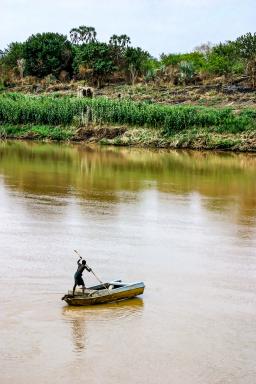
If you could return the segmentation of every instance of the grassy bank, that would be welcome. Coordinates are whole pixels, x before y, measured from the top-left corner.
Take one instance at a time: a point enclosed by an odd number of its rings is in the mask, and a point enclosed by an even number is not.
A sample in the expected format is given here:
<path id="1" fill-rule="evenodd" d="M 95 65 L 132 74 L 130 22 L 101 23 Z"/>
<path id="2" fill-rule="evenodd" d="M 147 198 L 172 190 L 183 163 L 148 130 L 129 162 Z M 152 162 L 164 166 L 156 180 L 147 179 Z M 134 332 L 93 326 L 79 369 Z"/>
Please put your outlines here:
<path id="1" fill-rule="evenodd" d="M 0 134 L 2 138 L 28 138 L 62 140 L 90 140 L 99 141 L 106 144 L 133 145 L 142 145 L 163 146 L 181 146 L 193 147 L 193 138 L 197 140 L 199 135 L 205 137 L 203 148 L 214 147 L 213 137 L 219 138 L 216 142 L 215 148 L 231 149 L 235 146 L 239 150 L 239 143 L 247 137 L 254 137 L 256 130 L 256 109 L 244 109 L 238 112 L 230 108 L 209 108 L 198 106 L 173 106 L 133 102 L 125 100 L 112 100 L 101 97 L 93 99 L 70 97 L 32 96 L 12 93 L 0 95 Z"/>
<path id="2" fill-rule="evenodd" d="M 185 148 L 201 150 L 201 149 L 216 150 L 225 150 L 249 152 L 256 152 L 256 130 L 248 130 L 241 133 L 227 133 L 219 132 L 215 129 L 197 128 L 186 129 L 180 132 L 175 133 L 171 136 L 163 135 L 160 130 L 151 128 L 131 127 L 101 126 L 91 127 L 93 126 L 78 128 L 74 127 L 39 125 L 17 125 L 5 124 L 0 126 L 0 140 L 11 139 L 67 141 L 67 140 L 91 143 L 99 143 L 102 145 L 128 146 L 160 148 Z"/>
<path id="3" fill-rule="evenodd" d="M 11 138 L 14 139 L 28 139 L 43 140 L 47 139 L 50 140 L 59 141 L 72 140 L 75 130 L 71 127 L 66 127 L 46 125 L 35 125 L 31 124 L 21 125 L 6 124 L 2 124 L 0 127 L 0 138 L 2 140 Z"/>

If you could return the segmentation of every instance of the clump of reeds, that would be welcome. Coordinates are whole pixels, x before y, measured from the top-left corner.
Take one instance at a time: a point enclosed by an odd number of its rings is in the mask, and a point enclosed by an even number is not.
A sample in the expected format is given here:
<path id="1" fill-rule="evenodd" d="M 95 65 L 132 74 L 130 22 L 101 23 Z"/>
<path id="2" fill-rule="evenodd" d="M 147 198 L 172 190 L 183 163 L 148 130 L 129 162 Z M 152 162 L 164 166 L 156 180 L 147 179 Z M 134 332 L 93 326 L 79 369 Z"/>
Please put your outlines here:
<path id="1" fill-rule="evenodd" d="M 217 109 L 211 108 L 192 106 L 172 106 L 155 104 L 139 103 L 126 100 L 113 100 L 101 97 L 93 99 L 81 99 L 74 97 L 32 96 L 17 94 L 5 94 L 0 96 L 0 122 L 14 124 L 27 124 L 72 125 L 74 121 L 78 119 L 85 123 L 91 122 L 97 124 L 102 124 L 107 123 L 143 127 L 150 127 L 160 129 L 166 134 L 171 134 L 192 127 L 217 127 L 221 130 L 231 132 L 239 132 L 255 126 L 256 118 L 256 113 L 252 110 L 246 110 L 240 113 L 236 113 L 230 108 Z"/>

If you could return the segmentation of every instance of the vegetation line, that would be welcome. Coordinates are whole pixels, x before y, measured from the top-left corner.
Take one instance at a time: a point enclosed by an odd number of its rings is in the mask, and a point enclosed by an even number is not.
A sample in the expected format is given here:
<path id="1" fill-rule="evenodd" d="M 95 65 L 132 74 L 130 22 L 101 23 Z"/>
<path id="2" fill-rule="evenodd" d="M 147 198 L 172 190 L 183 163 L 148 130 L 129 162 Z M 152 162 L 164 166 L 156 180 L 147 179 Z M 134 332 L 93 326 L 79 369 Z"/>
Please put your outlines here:
<path id="1" fill-rule="evenodd" d="M 123 100 L 112 100 L 101 97 L 93 99 L 71 97 L 31 96 L 13 93 L 15 94 L 4 94 L 0 96 L 0 123 L 19 124 L 39 124 L 55 126 L 61 125 L 68 126 L 85 126 L 91 123 L 100 125 L 108 123 L 111 124 L 119 124 L 131 126 L 155 128 L 160 130 L 165 135 L 170 135 L 188 128 L 195 127 L 218 127 L 219 130 L 232 133 L 241 132 L 251 129 L 255 129 L 256 121 L 256 111 L 251 109 L 245 109 L 236 113 L 230 108 L 217 109 L 195 106 L 171 106 L 155 104 L 140 103 Z"/>
<path id="2" fill-rule="evenodd" d="M 197 47 L 191 52 L 185 53 L 164 53 L 158 58 L 151 57 L 150 53 L 139 47 L 132 47 L 130 37 L 124 34 L 111 36 L 108 43 L 99 41 L 95 29 L 87 26 L 80 26 L 70 31 L 69 40 L 66 35 L 50 32 L 33 34 L 24 42 L 13 42 L 6 49 L 0 50 L 0 88 L 12 86 L 19 83 L 23 84 L 24 78 L 30 77 L 32 82 L 36 83 L 42 80 L 48 83 L 57 80 L 63 82 L 83 80 L 94 86 L 101 87 L 107 82 L 125 82 L 133 85 L 139 81 L 156 83 L 168 83 L 173 85 L 198 84 L 217 76 L 222 76 L 225 83 L 230 84 L 238 76 L 243 78 L 235 81 L 244 81 L 253 89 L 256 85 L 256 33 L 248 33 L 239 37 L 233 41 L 228 41 L 215 45 L 207 43 Z"/>

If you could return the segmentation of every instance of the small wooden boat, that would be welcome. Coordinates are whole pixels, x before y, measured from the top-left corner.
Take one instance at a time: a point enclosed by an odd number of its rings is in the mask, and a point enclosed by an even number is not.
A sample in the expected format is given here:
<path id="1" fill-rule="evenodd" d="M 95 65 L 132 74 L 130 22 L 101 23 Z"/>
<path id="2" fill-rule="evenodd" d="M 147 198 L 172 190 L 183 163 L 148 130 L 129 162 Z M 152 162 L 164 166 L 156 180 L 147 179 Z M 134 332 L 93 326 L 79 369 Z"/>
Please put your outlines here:
<path id="1" fill-rule="evenodd" d="M 98 285 L 85 289 L 84 294 L 81 288 L 76 291 L 74 297 L 71 290 L 68 294 L 64 295 L 62 299 L 66 301 L 68 305 L 77 306 L 85 306 L 105 303 L 127 299 L 143 294 L 145 286 L 143 282 L 139 282 L 125 283 L 120 280 L 111 282 Z"/>

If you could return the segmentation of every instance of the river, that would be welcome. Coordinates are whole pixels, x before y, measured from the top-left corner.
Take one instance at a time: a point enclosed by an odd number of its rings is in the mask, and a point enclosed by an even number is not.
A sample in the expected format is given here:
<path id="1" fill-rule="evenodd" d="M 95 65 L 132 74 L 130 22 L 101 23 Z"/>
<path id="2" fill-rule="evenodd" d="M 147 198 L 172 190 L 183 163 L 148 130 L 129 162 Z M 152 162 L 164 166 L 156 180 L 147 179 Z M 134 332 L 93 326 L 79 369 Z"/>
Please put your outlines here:
<path id="1" fill-rule="evenodd" d="M 0 143 L 0 242 L 1 246 L 0 377 L 1 384 L 23 384 L 32 383 L 77 384 L 83 382 L 94 384 L 159 384 L 254 384 L 256 379 L 256 329 L 255 325 L 256 305 L 255 281 L 256 273 L 256 155 L 243 154 L 154 150 L 102 147 L 77 144 L 55 144 L 9 141 Z M 86 308 L 67 307 L 60 297 L 72 287 L 77 258 L 72 249 L 78 249 L 102 280 L 144 281 L 146 288 L 143 296 L 133 300 Z M 87 285 L 95 284 L 95 279 L 87 272 L 84 277 Z"/>

